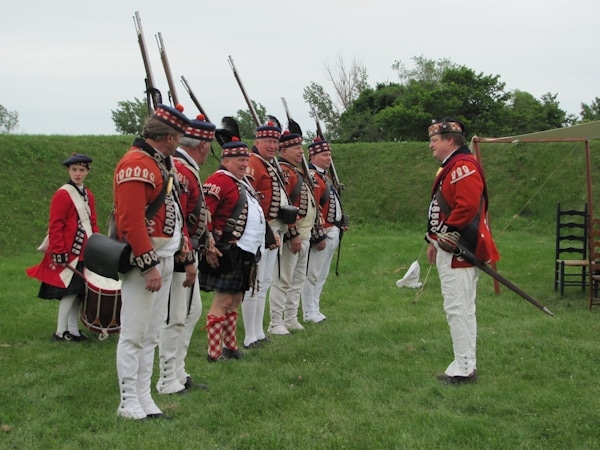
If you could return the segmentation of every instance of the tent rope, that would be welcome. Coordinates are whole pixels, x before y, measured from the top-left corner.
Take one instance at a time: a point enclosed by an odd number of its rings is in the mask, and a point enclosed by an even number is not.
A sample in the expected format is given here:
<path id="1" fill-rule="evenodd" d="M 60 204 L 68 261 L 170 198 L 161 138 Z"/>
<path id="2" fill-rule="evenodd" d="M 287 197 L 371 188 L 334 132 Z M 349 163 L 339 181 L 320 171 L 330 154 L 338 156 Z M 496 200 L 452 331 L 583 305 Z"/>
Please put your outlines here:
<path id="1" fill-rule="evenodd" d="M 554 171 L 550 173 L 544 181 L 532 195 L 530 198 L 516 214 L 512 216 L 511 220 L 508 222 L 502 230 L 500 230 L 499 235 L 505 232 L 511 224 L 525 209 L 538 194 L 547 183 L 550 179 L 562 166 L 571 156 L 575 150 L 578 146 L 578 144 L 575 144 L 571 151 L 567 155 L 556 167 Z"/>

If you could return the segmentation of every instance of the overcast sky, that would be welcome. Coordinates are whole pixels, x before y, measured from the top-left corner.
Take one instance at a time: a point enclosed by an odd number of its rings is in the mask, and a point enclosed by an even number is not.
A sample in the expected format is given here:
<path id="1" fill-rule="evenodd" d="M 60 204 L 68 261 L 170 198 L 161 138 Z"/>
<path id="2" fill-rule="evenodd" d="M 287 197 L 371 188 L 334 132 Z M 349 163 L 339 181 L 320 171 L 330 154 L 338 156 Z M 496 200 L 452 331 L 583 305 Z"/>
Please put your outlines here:
<path id="1" fill-rule="evenodd" d="M 47 0 L 22 0 L 4 8 L 0 17 L 0 105 L 19 114 L 19 134 L 117 134 L 110 115 L 118 101 L 144 97 L 144 70 L 133 19 L 136 10 L 140 15 L 156 83 L 167 103 L 167 85 L 154 35 L 161 32 L 181 102 L 192 117 L 198 113 L 179 80 L 183 74 L 212 121 L 218 123 L 222 117 L 247 108 L 226 58 L 231 54 L 250 98 L 267 107 L 267 112 L 285 121 L 280 98 L 285 96 L 294 119 L 305 129 L 315 130 L 302 97 L 303 89 L 314 80 L 333 94 L 324 69 L 325 62 L 333 63 L 340 55 L 349 63 L 357 59 L 367 70 L 369 84 L 399 81 L 391 66 L 398 59 L 410 68 L 415 55 L 434 60 L 445 58 L 486 75 L 498 75 L 508 90 L 525 90 L 537 98 L 548 92 L 555 93 L 562 109 L 578 116 L 581 102 L 589 104 L 600 95 L 598 84 L 600 59 L 598 55 L 600 4 L 599 0 L 505 0 L 499 3 L 482 0 L 426 1 L 383 0 L 317 0 L 262 2 L 247 0 L 211 1 Z"/>

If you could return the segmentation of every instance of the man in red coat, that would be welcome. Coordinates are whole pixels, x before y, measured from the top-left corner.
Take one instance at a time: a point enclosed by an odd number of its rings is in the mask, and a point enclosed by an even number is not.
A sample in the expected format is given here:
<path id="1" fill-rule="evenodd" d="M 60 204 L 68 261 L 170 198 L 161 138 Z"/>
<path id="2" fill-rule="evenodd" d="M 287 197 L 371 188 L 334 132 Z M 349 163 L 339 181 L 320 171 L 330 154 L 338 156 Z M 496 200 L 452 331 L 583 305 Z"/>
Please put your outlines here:
<path id="1" fill-rule="evenodd" d="M 282 169 L 284 182 L 292 204 L 298 208 L 298 221 L 294 224 L 290 224 L 284 238 L 278 267 L 273 272 L 273 284 L 271 288 L 269 300 L 270 306 L 270 330 L 280 328 L 284 331 L 305 330 L 298 320 L 298 314 L 301 292 L 306 276 L 311 234 L 318 217 L 318 207 L 313 190 L 312 174 L 300 171 L 304 155 L 302 147 L 303 138 L 300 134 L 290 133 L 287 129 L 280 138 L 280 154 L 279 161 Z"/>
<path id="2" fill-rule="evenodd" d="M 340 196 L 330 176 L 330 169 L 332 162 L 332 156 L 331 147 L 328 141 L 317 138 L 308 146 L 311 173 L 315 181 L 315 196 L 321 211 L 323 229 L 312 237 L 308 259 L 307 276 L 302 291 L 302 301 L 303 317 L 305 322 L 321 323 L 327 318 L 320 310 L 320 297 L 328 277 L 333 256 L 339 245 L 342 231 L 346 231 L 348 228 L 343 211 Z"/>
<path id="3" fill-rule="evenodd" d="M 255 191 L 245 178 L 249 155 L 247 146 L 236 137 L 222 147 L 221 164 L 218 170 L 207 179 L 203 187 L 206 198 L 206 203 L 211 215 L 209 230 L 213 235 L 218 248 L 208 249 L 203 257 L 209 266 L 200 271 L 200 284 L 202 291 L 215 291 L 212 304 L 207 315 L 208 362 L 212 363 L 229 359 L 241 359 L 245 355 L 238 348 L 236 335 L 237 327 L 238 306 L 242 303 L 244 292 L 255 287 L 256 279 L 256 261 L 260 254 L 264 239 L 267 224 Z"/>
<path id="4" fill-rule="evenodd" d="M 257 278 L 259 287 L 258 291 L 246 293 L 242 305 L 242 309 L 245 332 L 244 344 L 245 348 L 254 348 L 270 340 L 265 334 L 263 324 L 267 293 L 272 284 L 273 272 L 282 236 L 287 230 L 287 226 L 278 215 L 281 207 L 289 204 L 281 175 L 277 169 L 274 159 L 279 149 L 279 140 L 281 133 L 281 129 L 271 122 L 256 128 L 254 145 L 250 154 L 246 176 L 257 194 L 265 217 L 277 240 L 277 244 L 263 250 L 261 259 L 258 264 Z M 268 331 L 273 334 L 288 334 L 287 330 L 283 327 L 272 328 Z"/>
<path id="5" fill-rule="evenodd" d="M 175 174 L 171 158 L 190 122 L 182 113 L 183 108 L 177 109 L 160 104 L 144 125 L 143 138 L 136 138 L 132 146 L 117 164 L 113 183 L 115 223 L 118 237 L 131 245 L 133 268 L 121 276 L 121 328 L 117 350 L 117 369 L 121 401 L 117 412 L 119 416 L 132 419 L 158 418 L 165 417 L 151 397 L 151 380 L 155 349 L 158 344 L 159 334 L 165 322 L 175 254 L 180 254 L 183 260 L 190 251 L 189 243 L 183 231 L 183 216 L 174 180 Z M 152 217 L 146 218 L 146 210 L 157 198 L 159 203 L 157 211 Z"/>
<path id="6" fill-rule="evenodd" d="M 469 250 L 481 260 L 487 262 L 497 261 L 499 256 L 487 222 L 487 208 L 488 204 L 486 184 L 482 168 L 467 148 L 463 124 L 451 117 L 434 122 L 429 128 L 430 147 L 434 158 L 442 164 L 433 186 L 429 214 L 427 239 L 429 243 L 427 254 L 429 262 L 437 266 L 440 278 L 445 310 L 453 342 L 454 359 L 443 374 L 438 375 L 439 380 L 448 384 L 474 383 L 477 379 L 476 352 L 477 329 L 475 300 L 479 269 L 455 254 L 458 244 Z"/>
<path id="7" fill-rule="evenodd" d="M 193 332 L 202 312 L 202 307 L 197 269 L 198 251 L 215 244 L 207 228 L 207 211 L 199 173 L 200 167 L 205 162 L 214 139 L 216 126 L 205 120 L 205 116 L 201 114 L 191 122 L 173 158 L 180 188 L 180 199 L 183 210 L 185 224 L 184 233 L 192 243 L 196 263 L 190 263 L 191 259 L 181 261 L 176 259 L 172 279 L 167 322 L 160 335 L 159 346 L 160 377 L 157 383 L 157 391 L 162 394 L 173 394 L 195 386 L 203 388 L 208 386 L 195 383 L 185 369 L 185 360 Z"/>

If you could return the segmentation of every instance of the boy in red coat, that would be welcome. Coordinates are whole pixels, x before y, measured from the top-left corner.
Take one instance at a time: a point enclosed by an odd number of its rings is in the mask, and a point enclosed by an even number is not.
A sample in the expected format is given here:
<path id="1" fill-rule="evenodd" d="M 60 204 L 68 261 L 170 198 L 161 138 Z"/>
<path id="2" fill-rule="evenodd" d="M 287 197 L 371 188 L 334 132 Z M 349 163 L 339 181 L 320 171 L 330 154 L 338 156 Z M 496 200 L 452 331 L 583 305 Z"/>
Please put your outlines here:
<path id="1" fill-rule="evenodd" d="M 85 284 L 82 278 L 74 275 L 73 268 L 81 273 L 83 269 L 83 250 L 90 235 L 99 231 L 96 220 L 96 213 L 94 195 L 83 184 L 89 172 L 92 159 L 84 154 L 74 154 L 62 163 L 66 167 L 70 178 L 69 182 L 56 191 L 51 201 L 48 234 L 49 242 L 43 260 L 39 265 L 26 269 L 27 274 L 31 277 L 36 278 L 42 282 L 38 296 L 44 299 L 60 299 L 56 333 L 51 338 L 55 341 L 80 341 L 88 338 L 78 330 L 80 301 L 85 294 Z"/>

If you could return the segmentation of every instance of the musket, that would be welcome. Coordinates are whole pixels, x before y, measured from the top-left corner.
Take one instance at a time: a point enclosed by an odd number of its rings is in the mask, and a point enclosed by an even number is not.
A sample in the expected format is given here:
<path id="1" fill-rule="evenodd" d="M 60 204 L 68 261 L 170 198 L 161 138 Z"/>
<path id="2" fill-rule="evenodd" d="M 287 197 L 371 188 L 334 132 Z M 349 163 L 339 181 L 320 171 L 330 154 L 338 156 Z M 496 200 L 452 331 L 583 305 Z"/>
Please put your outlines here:
<path id="1" fill-rule="evenodd" d="M 245 89 L 233 61 L 232 57 L 229 54 L 228 59 L 229 63 L 232 70 L 235 78 L 238 84 L 252 116 L 256 126 L 257 127 L 261 126 L 261 121 L 254 107 L 254 106 Z M 273 160 L 276 170 L 278 173 L 282 185 L 283 187 L 283 173 L 279 163 L 276 157 Z"/>
<path id="2" fill-rule="evenodd" d="M 181 76 L 181 81 L 189 95 L 192 101 L 195 105 L 201 114 L 204 115 L 204 119 L 208 122 L 210 122 L 207 114 L 196 97 L 184 76 Z M 213 146 L 211 142 L 210 149 L 211 153 L 216 160 L 220 161 L 215 152 L 215 151 Z"/>
<path id="3" fill-rule="evenodd" d="M 161 33 L 160 32 L 156 35 L 155 35 L 160 55 L 164 70 L 167 80 L 169 88 L 169 92 L 168 93 L 173 107 L 179 103 L 174 83 L 171 72 L 170 66 Z"/>
<path id="4" fill-rule="evenodd" d="M 337 251 L 336 264 L 336 268 L 335 270 L 336 276 L 339 276 L 339 264 L 342 240 L 345 230 L 348 225 L 348 217 L 342 212 L 342 223 L 340 229 L 339 242 Z M 341 195 L 341 191 L 345 189 L 345 187 L 339 180 L 332 157 L 330 163 L 329 172 L 331 177 L 338 196 L 339 198 Z M 316 134 L 320 139 L 325 140 L 324 135 L 321 128 L 319 119 L 315 107 L 312 108 L 312 113 L 315 120 L 316 128 Z M 341 208 L 341 202 L 340 205 Z"/>
<path id="5" fill-rule="evenodd" d="M 554 314 L 546 307 L 540 303 L 531 296 L 494 270 L 485 263 L 479 259 L 471 252 L 460 245 L 459 244 L 454 252 L 455 256 L 460 256 L 489 275 L 496 280 L 547 314 L 554 317 Z"/>
<path id="6" fill-rule="evenodd" d="M 250 112 L 257 127 L 261 125 L 261 120 L 260 120 L 252 102 L 247 93 L 240 78 L 231 56 L 229 54 L 228 59 L 229 63 L 232 70 L 235 78 L 241 90 Z"/>
<path id="7" fill-rule="evenodd" d="M 162 97 L 160 91 L 155 86 L 149 59 L 147 54 L 145 41 L 140 18 L 139 13 L 136 11 L 133 19 L 137 34 L 146 74 L 145 82 L 148 108 L 150 114 L 162 101 Z"/>
<path id="8" fill-rule="evenodd" d="M 302 155 L 302 165 L 305 176 L 309 185 L 310 189 L 314 191 L 314 186 L 312 178 L 310 173 L 308 164 L 303 150 Z M 292 119 L 289 111 L 287 103 L 284 97 L 281 98 L 288 121 L 288 127 L 289 129 L 291 124 L 296 123 Z"/>
<path id="9" fill-rule="evenodd" d="M 336 171 L 334 162 L 332 157 L 329 170 L 332 180 L 337 191 L 339 196 L 341 195 L 341 191 L 345 189 L 345 186 L 340 181 Z M 316 126 L 316 134 L 320 139 L 325 140 L 325 138 L 320 125 L 320 121 L 317 114 L 316 110 L 313 106 L 312 111 Z"/>
<path id="10" fill-rule="evenodd" d="M 195 105 L 199 111 L 200 113 L 204 115 L 206 121 L 210 122 L 208 116 L 196 97 L 184 76 L 181 76 L 181 81 L 189 95 L 192 101 Z"/>

